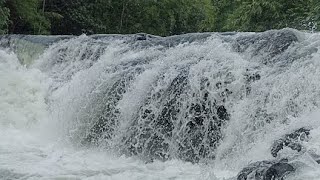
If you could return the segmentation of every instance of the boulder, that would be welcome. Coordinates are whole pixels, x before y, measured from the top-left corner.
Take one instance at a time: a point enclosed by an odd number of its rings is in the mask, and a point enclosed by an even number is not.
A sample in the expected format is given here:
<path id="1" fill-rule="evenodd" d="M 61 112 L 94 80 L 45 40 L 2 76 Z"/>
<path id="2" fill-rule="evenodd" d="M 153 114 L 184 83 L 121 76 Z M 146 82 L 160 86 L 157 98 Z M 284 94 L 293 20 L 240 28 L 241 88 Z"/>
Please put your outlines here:
<path id="1" fill-rule="evenodd" d="M 310 130 L 311 129 L 303 127 L 291 133 L 287 134 L 286 134 L 281 138 L 275 141 L 271 148 L 271 153 L 273 157 L 277 157 L 279 151 L 283 149 L 284 147 L 288 147 L 299 152 L 303 149 L 303 148 L 300 142 L 302 141 L 306 141 L 309 138 Z"/>
<path id="2" fill-rule="evenodd" d="M 289 164 L 287 159 L 283 159 L 279 161 L 260 161 L 249 164 L 247 167 L 243 168 L 237 176 L 237 180 L 283 180 L 287 174 L 294 172 L 295 170 L 293 166 Z"/>
<path id="3" fill-rule="evenodd" d="M 259 34 L 255 34 L 247 35 L 249 34 L 239 36 L 233 44 L 233 49 L 237 52 L 243 53 L 245 52 L 249 54 L 253 57 L 260 57 L 262 63 L 266 65 L 275 63 L 281 61 L 287 61 L 286 58 L 278 57 L 292 45 L 293 43 L 298 41 L 298 38 L 293 30 L 287 29 L 277 30 L 267 31 Z"/>
<path id="4" fill-rule="evenodd" d="M 260 161 L 249 164 L 247 167 L 243 168 L 237 176 L 237 180 L 283 180 L 286 175 L 295 171 L 295 166 L 291 163 L 289 163 L 287 159 L 283 159 L 279 160 Z M 301 145 L 301 141 L 305 141 L 309 138 L 310 132 L 310 128 L 303 127 L 296 130 L 291 133 L 285 135 L 279 139 L 275 141 L 271 148 L 271 153 L 273 157 L 277 157 L 280 150 L 281 150 L 285 147 L 288 147 L 294 150 L 299 152 L 303 150 L 303 146 Z M 318 163 L 320 162 L 320 156 L 312 152 L 308 152 L 310 156 Z"/>

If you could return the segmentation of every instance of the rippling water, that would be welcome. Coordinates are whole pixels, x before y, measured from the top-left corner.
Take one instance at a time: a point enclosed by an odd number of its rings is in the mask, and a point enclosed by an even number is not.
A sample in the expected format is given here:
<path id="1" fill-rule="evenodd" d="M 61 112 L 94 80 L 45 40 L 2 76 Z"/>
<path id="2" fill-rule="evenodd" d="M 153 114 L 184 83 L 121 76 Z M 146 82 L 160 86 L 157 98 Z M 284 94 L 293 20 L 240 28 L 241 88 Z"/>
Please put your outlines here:
<path id="1" fill-rule="evenodd" d="M 262 33 L 216 34 L 201 34 L 164 38 L 152 37 L 151 41 L 133 42 L 124 39 L 80 36 L 58 41 L 49 45 L 37 56 L 28 56 L 29 60 L 22 63 L 21 58 L 26 57 L 22 52 L 3 48 L 0 52 L 0 179 L 214 179 L 233 179 L 241 169 L 251 162 L 272 159 L 270 148 L 272 142 L 283 135 L 301 127 L 312 127 L 310 140 L 302 144 L 307 150 L 320 154 L 319 130 L 320 76 L 320 57 L 318 51 L 320 44 L 320 35 L 304 33 L 293 30 L 282 30 Z M 293 161 L 304 165 L 294 173 L 286 179 L 320 179 L 319 166 L 307 153 L 297 155 L 288 148 L 281 153 L 288 157 L 295 156 Z"/>

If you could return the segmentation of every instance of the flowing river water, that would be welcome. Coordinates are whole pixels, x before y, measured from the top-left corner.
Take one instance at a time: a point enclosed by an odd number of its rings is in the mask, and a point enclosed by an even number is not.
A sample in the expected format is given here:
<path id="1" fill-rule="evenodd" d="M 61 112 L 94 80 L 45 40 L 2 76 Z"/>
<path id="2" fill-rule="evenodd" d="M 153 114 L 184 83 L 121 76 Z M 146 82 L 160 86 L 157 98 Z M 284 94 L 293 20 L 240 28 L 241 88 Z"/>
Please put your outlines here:
<path id="1" fill-rule="evenodd" d="M 0 44 L 0 179 L 161 179 L 202 179 L 223 180 L 236 179 L 238 172 L 252 162 L 274 159 L 270 152 L 272 143 L 284 135 L 302 127 L 311 128 L 309 141 L 301 142 L 305 150 L 320 155 L 320 52 L 320 34 L 300 32 L 292 29 L 284 29 L 259 33 L 216 33 L 190 34 L 163 38 L 144 34 L 132 35 L 59 36 L 1 36 Z M 286 179 L 320 179 L 320 166 L 306 153 L 298 153 L 285 147 L 280 154 L 304 165 Z"/>

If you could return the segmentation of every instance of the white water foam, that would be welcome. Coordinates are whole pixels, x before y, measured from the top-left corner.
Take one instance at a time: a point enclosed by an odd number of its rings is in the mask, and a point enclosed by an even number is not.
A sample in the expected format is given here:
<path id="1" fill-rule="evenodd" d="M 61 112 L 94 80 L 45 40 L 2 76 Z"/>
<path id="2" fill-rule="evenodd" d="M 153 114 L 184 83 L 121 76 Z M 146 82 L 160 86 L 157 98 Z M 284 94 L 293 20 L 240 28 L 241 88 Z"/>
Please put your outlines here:
<path id="1" fill-rule="evenodd" d="M 27 68 L 21 65 L 14 54 L 0 50 L 0 179 L 169 179 L 228 179 L 233 177 L 248 163 L 272 158 L 270 154 L 270 144 L 276 139 L 283 135 L 303 126 L 312 126 L 311 139 L 303 145 L 309 150 L 320 155 L 320 144 L 318 140 L 320 136 L 320 113 L 315 109 L 319 103 L 319 53 L 295 61 L 288 69 L 273 69 L 269 67 L 260 70 L 262 75 L 266 79 L 252 83 L 252 95 L 239 101 L 233 105 L 231 122 L 229 127 L 225 130 L 225 139 L 218 149 L 217 160 L 211 164 L 193 164 L 177 160 L 171 160 L 164 162 L 157 161 L 146 164 L 141 159 L 118 156 L 104 149 L 78 147 L 63 139 L 74 126 L 84 123 L 73 119 L 79 113 L 86 98 L 100 98 L 95 96 L 103 87 L 103 82 L 117 73 L 102 74 L 109 69 L 107 65 L 128 62 L 137 57 L 144 57 L 157 58 L 162 53 L 154 49 L 131 51 L 126 54 L 121 54 L 121 50 L 127 47 L 123 45 L 108 48 L 102 58 L 90 68 L 82 68 L 81 63 L 77 62 L 69 67 L 75 68 L 71 79 L 58 83 L 51 79 L 46 72 L 41 72 L 38 65 Z M 144 97 L 156 73 L 175 63 L 186 63 L 183 59 L 187 56 L 190 62 L 200 57 L 210 60 L 220 60 L 220 64 L 203 61 L 191 67 L 192 81 L 195 85 L 190 87 L 197 89 L 197 74 L 207 73 L 216 68 L 231 69 L 235 75 L 241 76 L 247 67 L 254 67 L 253 59 L 229 52 L 227 48 L 214 45 L 222 43 L 218 40 L 212 39 L 204 45 L 187 45 L 166 51 L 165 55 L 153 64 L 144 66 L 147 70 L 137 76 L 134 84 L 124 96 L 118 105 L 123 119 L 130 119 L 136 107 L 140 102 L 140 97 Z M 252 122 L 248 116 L 254 113 L 253 109 L 261 104 L 261 97 L 271 93 L 273 98 L 266 105 L 267 111 L 277 113 L 279 109 L 285 110 L 274 123 L 264 125 L 261 129 L 259 122 Z M 305 153 L 297 160 L 307 165 L 288 178 L 293 180 L 308 179 L 320 179 L 319 168 Z M 317 36 L 304 38 L 305 46 L 310 46 L 318 48 Z M 236 93 L 232 96 L 236 99 L 241 91 L 241 77 L 231 86 Z M 61 71 L 60 67 L 53 75 L 68 75 L 69 70 Z M 303 110 L 301 117 L 296 116 L 289 108 L 294 108 L 298 111 Z M 51 57 L 54 52 L 47 52 L 42 58 Z M 280 122 L 282 117 L 288 117 L 285 123 Z M 297 106 L 289 106 L 286 102 L 291 102 Z M 92 97 L 86 97 L 88 93 L 93 93 Z M 49 89 L 53 87 L 61 87 L 56 90 Z M 286 72 L 281 74 L 276 72 L 277 70 Z M 296 97 L 290 101 L 291 95 Z M 163 63 L 170 64 L 165 67 Z M 297 94 L 291 93 L 296 90 Z"/>
<path id="2" fill-rule="evenodd" d="M 116 156 L 109 152 L 104 150 L 75 148 L 56 138 L 52 138 L 52 123 L 47 121 L 52 121 L 45 100 L 49 79 L 37 69 L 27 68 L 20 64 L 15 54 L 0 50 L 0 139 L 0 179 L 26 179 L 30 180 L 37 179 L 103 179 L 118 180 L 129 179 L 135 180 L 148 179 L 206 179 L 206 173 L 201 166 L 176 160 L 165 162 L 155 162 L 150 164 L 146 164 L 139 159 Z"/>

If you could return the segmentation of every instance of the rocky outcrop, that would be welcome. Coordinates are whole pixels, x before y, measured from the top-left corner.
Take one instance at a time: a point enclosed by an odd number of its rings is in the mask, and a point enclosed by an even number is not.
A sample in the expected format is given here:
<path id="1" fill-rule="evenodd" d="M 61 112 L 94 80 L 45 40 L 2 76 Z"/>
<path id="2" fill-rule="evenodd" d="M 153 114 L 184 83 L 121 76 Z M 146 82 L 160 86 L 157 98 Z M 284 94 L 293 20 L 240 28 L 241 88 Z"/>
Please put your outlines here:
<path id="1" fill-rule="evenodd" d="M 233 44 L 233 48 L 238 52 L 243 53 L 245 52 L 251 54 L 252 57 L 260 57 L 262 63 L 267 65 L 270 64 L 285 60 L 280 55 L 286 50 L 294 43 L 298 41 L 298 38 L 293 30 L 285 29 L 281 31 L 269 31 L 259 34 L 260 35 L 255 34 L 240 36 L 236 40 Z"/>
<path id="2" fill-rule="evenodd" d="M 250 164 L 242 170 L 237 176 L 237 180 L 283 180 L 287 174 L 294 172 L 296 167 L 292 164 L 286 159 L 279 160 L 261 161 Z M 310 128 L 303 127 L 291 133 L 285 135 L 281 138 L 275 141 L 271 148 L 271 153 L 273 157 L 277 157 L 280 150 L 281 150 L 285 147 L 288 147 L 294 150 L 299 152 L 303 150 L 303 146 L 301 145 L 301 141 L 305 141 L 309 138 L 310 132 Z M 309 153 L 312 158 L 318 163 L 320 163 L 320 156 L 313 153 Z"/>
<path id="3" fill-rule="evenodd" d="M 283 159 L 279 161 L 261 161 L 250 164 L 241 171 L 237 176 L 237 180 L 283 180 L 287 174 L 291 173 L 295 171 L 294 167 L 288 163 L 287 159 Z"/>
<path id="4" fill-rule="evenodd" d="M 301 144 L 301 141 L 305 141 L 309 138 L 310 130 L 311 129 L 303 127 L 291 133 L 287 134 L 286 134 L 281 138 L 275 141 L 271 149 L 271 153 L 273 157 L 277 157 L 279 151 L 283 149 L 284 147 L 288 147 L 291 148 L 291 149 L 299 152 L 303 150 L 303 148 Z"/>

